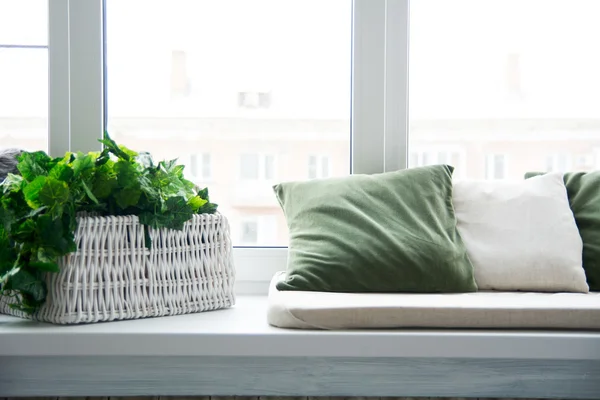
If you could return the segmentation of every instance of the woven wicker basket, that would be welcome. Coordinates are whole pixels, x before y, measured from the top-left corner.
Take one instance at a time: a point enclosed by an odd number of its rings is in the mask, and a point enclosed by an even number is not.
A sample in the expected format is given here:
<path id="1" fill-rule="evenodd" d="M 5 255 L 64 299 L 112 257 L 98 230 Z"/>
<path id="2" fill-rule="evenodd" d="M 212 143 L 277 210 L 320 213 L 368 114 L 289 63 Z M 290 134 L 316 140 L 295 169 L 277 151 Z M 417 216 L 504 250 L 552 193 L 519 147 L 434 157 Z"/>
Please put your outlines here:
<path id="1" fill-rule="evenodd" d="M 0 312 L 6 314 L 58 324 L 73 324 L 174 315 L 226 308 L 234 304 L 234 271 L 228 222 L 222 214 L 208 215 L 194 215 L 192 220 L 186 222 L 183 231 L 164 229 L 149 229 L 153 245 L 148 250 L 144 244 L 144 228 L 135 216 L 111 217 L 79 217 L 75 238 L 79 251 L 62 258 L 59 263 L 60 273 L 46 273 L 48 292 L 46 303 L 33 315 L 29 316 L 8 306 L 14 299 L 5 296 L 0 298 Z"/>

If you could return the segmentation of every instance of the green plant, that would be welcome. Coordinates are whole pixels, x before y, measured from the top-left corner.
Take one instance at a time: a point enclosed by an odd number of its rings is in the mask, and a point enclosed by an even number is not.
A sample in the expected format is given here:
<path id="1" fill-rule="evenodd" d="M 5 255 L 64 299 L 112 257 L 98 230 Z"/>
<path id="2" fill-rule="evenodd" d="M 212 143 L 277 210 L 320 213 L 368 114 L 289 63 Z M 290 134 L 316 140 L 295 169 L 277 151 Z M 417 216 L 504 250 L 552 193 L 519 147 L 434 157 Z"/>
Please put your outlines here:
<path id="1" fill-rule="evenodd" d="M 16 298 L 11 307 L 30 313 L 35 312 L 45 301 L 47 290 L 43 279 L 46 272 L 59 272 L 58 259 L 77 250 L 74 236 L 77 225 L 76 215 L 82 211 L 99 215 L 137 215 L 146 230 L 146 246 L 151 246 L 148 227 L 179 229 L 195 214 L 216 212 L 217 205 L 209 201 L 208 189 L 197 191 L 194 184 L 183 177 L 184 167 L 176 164 L 176 160 L 164 161 L 155 164 L 149 155 L 141 155 L 116 143 L 106 133 L 100 142 L 104 144 L 103 152 L 77 153 L 67 153 L 64 157 L 52 158 L 42 151 L 22 153 L 19 157 L 18 169 L 21 175 L 11 174 L 1 183 L 0 216 L 0 294 Z"/>

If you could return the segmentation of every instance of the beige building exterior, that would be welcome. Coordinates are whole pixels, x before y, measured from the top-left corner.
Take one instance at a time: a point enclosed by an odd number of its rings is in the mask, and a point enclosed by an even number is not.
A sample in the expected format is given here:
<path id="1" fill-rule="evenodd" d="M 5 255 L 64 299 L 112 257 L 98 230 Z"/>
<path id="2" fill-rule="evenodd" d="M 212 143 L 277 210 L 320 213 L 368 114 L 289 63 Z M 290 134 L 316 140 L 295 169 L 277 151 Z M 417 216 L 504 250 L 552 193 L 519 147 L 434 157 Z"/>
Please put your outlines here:
<path id="1" fill-rule="evenodd" d="M 241 246 L 287 246 L 287 230 L 284 218 L 271 187 L 282 181 L 344 176 L 350 173 L 350 126 L 348 120 L 309 120 L 179 119 L 142 119 L 114 119 L 109 129 L 121 142 L 135 149 L 148 151 L 165 159 L 177 158 L 186 166 L 187 176 L 198 184 L 209 187 L 210 193 L 230 220 L 235 244 Z M 411 124 L 411 132 L 421 140 L 411 140 L 409 160 L 412 166 L 445 163 L 455 166 L 455 177 L 459 179 L 521 179 L 526 171 L 587 171 L 600 168 L 600 120 L 594 120 L 496 120 L 464 121 L 416 121 Z M 14 119 L 0 118 L 0 135 L 2 147 L 21 146 L 32 149 L 40 148 L 40 134 L 46 130 L 44 119 Z"/>

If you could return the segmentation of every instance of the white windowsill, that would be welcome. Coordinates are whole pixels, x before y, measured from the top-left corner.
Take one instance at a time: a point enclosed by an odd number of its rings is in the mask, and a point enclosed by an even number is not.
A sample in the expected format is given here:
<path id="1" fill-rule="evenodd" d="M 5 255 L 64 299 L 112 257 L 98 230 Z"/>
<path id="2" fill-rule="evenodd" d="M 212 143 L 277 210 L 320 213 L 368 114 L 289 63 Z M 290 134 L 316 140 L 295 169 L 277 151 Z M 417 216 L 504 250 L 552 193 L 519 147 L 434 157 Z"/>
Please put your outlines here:
<path id="1" fill-rule="evenodd" d="M 600 337 L 599 333 L 471 330 L 389 330 L 367 331 L 321 331 L 285 330 L 269 326 L 266 319 L 267 298 L 263 296 L 240 296 L 232 309 L 170 317 L 154 318 L 72 326 L 60 326 L 35 322 L 7 316 L 0 316 L 0 356 L 159 356 L 164 357 L 191 356 L 242 357 L 353 357 L 376 358 L 451 358 L 596 360 L 600 359 Z"/>

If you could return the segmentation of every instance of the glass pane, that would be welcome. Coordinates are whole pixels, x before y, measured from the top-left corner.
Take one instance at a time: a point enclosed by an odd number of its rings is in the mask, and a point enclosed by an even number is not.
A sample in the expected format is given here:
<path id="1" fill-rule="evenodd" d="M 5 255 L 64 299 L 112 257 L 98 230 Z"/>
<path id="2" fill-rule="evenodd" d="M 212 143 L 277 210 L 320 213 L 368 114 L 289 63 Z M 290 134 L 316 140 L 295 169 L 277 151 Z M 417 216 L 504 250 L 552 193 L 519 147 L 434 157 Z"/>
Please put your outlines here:
<path id="1" fill-rule="evenodd" d="M 420 0 L 411 2 L 410 41 L 410 147 L 433 148 L 440 144 L 451 146 L 461 154 L 460 165 L 454 165 L 461 177 L 480 179 L 522 179 L 526 171 L 590 170 L 596 167 L 596 159 L 600 146 L 600 53 L 597 43 L 600 33 L 600 0 Z M 486 168 L 486 157 L 490 154 L 503 154 L 501 158 L 489 159 Z"/>
<path id="2" fill-rule="evenodd" d="M 48 41 L 48 0 L 0 0 L 0 45 L 47 45 Z"/>
<path id="3" fill-rule="evenodd" d="M 48 150 L 48 132 L 47 128 L 48 116 L 48 82 L 47 49 L 4 49 L 0 48 L 0 148 L 8 148 L 15 147 L 30 150 Z"/>
<path id="4" fill-rule="evenodd" d="M 351 0 L 153 0 L 107 0 L 107 90 L 108 130 L 117 141 L 135 149 L 150 151 L 155 159 L 174 158 L 189 154 L 208 154 L 211 161 L 209 188 L 212 197 L 229 220 L 235 245 L 252 242 L 259 246 L 287 245 L 287 230 L 284 218 L 271 187 L 280 181 L 308 179 L 307 159 L 316 152 L 329 155 L 328 175 L 335 176 L 350 174 Z M 257 220 L 256 229 L 244 221 Z"/>

